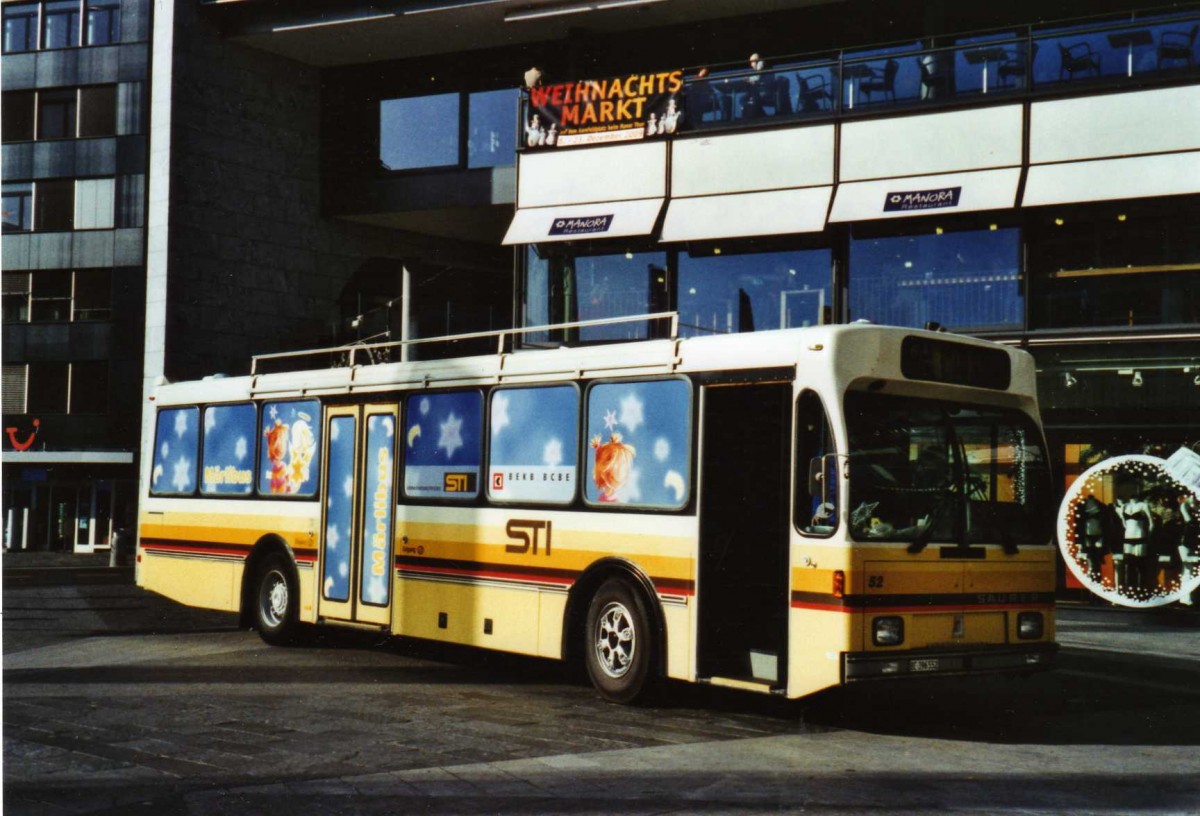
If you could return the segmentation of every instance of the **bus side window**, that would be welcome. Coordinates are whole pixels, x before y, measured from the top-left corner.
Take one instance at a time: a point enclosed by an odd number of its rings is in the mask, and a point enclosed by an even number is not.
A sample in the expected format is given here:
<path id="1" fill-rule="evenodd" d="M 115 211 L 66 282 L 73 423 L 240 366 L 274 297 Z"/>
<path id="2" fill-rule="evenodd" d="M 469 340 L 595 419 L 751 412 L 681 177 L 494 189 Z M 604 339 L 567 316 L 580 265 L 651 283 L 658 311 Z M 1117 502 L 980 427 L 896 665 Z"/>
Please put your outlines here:
<path id="1" fill-rule="evenodd" d="M 804 391 L 797 402 L 796 501 L 796 525 L 803 533 L 821 536 L 831 535 L 836 529 L 838 522 L 838 468 L 836 450 L 828 419 L 820 399 L 813 391 Z"/>
<path id="2" fill-rule="evenodd" d="M 404 485 L 404 493 L 407 498 L 467 501 L 477 498 L 480 491 L 479 481 L 482 467 L 483 397 L 479 391 L 454 392 L 421 394 L 409 397 L 406 404 Z"/>
<path id="3" fill-rule="evenodd" d="M 269 402 L 263 404 L 260 425 L 262 438 L 258 467 L 258 493 L 267 496 L 299 496 L 310 497 L 315 495 L 320 471 L 320 448 L 321 404 L 316 400 Z"/>
<path id="4" fill-rule="evenodd" d="M 201 492 L 206 495 L 249 495 L 253 490 L 253 467 L 255 448 L 256 407 L 252 404 L 208 406 L 204 411 L 204 431 L 201 470 Z"/>
<path id="5" fill-rule="evenodd" d="M 199 438 L 199 410 L 193 407 L 161 409 L 158 414 L 150 487 L 150 493 L 154 495 L 191 495 L 196 489 L 197 453 Z"/>
<path id="6" fill-rule="evenodd" d="M 556 504 L 569 504 L 575 497 L 578 460 L 579 391 L 574 384 L 542 387 L 501 388 L 493 391 L 490 401 L 488 495 L 490 500 L 499 502 L 522 501 Z"/>

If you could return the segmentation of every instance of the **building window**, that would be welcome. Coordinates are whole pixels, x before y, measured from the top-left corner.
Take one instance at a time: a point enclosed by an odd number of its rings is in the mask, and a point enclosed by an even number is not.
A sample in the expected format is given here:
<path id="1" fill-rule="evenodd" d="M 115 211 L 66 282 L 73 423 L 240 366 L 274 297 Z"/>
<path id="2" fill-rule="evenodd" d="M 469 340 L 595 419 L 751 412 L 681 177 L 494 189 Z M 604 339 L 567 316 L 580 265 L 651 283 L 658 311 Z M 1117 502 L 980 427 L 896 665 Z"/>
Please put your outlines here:
<path id="1" fill-rule="evenodd" d="M 86 44 L 90 46 L 113 44 L 118 42 L 120 38 L 120 5 L 119 0 L 86 0 Z"/>
<path id="2" fill-rule="evenodd" d="M 79 92 L 78 113 L 78 137 L 82 138 L 111 136 L 116 134 L 116 108 L 117 94 L 115 85 L 81 88 Z"/>
<path id="3" fill-rule="evenodd" d="M 34 201 L 35 216 L 34 227 L 40 232 L 73 230 L 75 213 L 74 202 L 75 180 L 50 180 L 36 182 Z"/>
<path id="4" fill-rule="evenodd" d="M 106 320 L 112 317 L 112 272 L 108 269 L 97 269 L 93 270 L 82 270 L 74 272 L 74 294 L 72 316 L 72 320 Z"/>
<path id="5" fill-rule="evenodd" d="M 78 47 L 80 43 L 81 5 L 79 0 L 55 0 L 43 4 L 42 21 L 43 28 L 42 39 L 42 49 Z"/>
<path id="6" fill-rule="evenodd" d="M 1200 217 L 1200 197 L 1179 197 L 1170 199 L 1036 210 L 1029 223 L 1029 268 L 1037 294 L 1032 303 L 1032 323 L 1035 328 L 1137 327 L 1200 323 L 1200 233 L 1194 227 Z"/>
<path id="7" fill-rule="evenodd" d="M 30 272 L 4 272 L 3 277 L 3 314 L 2 318 L 5 323 L 26 322 L 29 318 Z"/>
<path id="8" fill-rule="evenodd" d="M 37 49 L 38 13 L 38 4 L 6 4 L 3 9 L 3 53 L 13 53 L 31 51 Z"/>
<path id="9" fill-rule="evenodd" d="M 72 275 L 71 271 L 51 270 L 42 270 L 32 274 L 30 319 L 34 322 L 64 322 L 71 320 L 72 286 Z"/>
<path id="10" fill-rule="evenodd" d="M 460 93 L 449 93 L 427 96 L 383 100 L 380 104 L 380 159 L 385 169 L 394 170 L 456 166 L 460 164 L 459 149 L 459 127 Z"/>
<path id="11" fill-rule="evenodd" d="M 728 333 L 818 325 L 831 322 L 831 300 L 830 296 L 832 257 L 829 249 L 793 251 L 731 253 L 712 248 L 679 253 L 678 309 L 681 336 Z"/>
<path id="12" fill-rule="evenodd" d="M 71 364 L 71 380 L 69 412 L 73 414 L 106 414 L 108 410 L 108 361 L 79 361 Z"/>
<path id="13" fill-rule="evenodd" d="M 77 230 L 100 229 L 111 229 L 114 225 L 114 178 L 102 179 L 80 180 L 76 181 L 74 226 Z"/>
<path id="14" fill-rule="evenodd" d="M 69 363 L 42 363 L 28 364 L 27 403 L 27 413 L 44 414 L 66 413 L 68 409 L 69 381 Z"/>
<path id="15" fill-rule="evenodd" d="M 874 238 L 865 230 L 855 232 L 850 242 L 849 285 L 850 318 L 897 326 L 922 327 L 933 321 L 951 329 L 981 331 L 1021 328 L 1023 324 L 1024 289 L 1020 271 L 1020 231 L 1015 228 L 1000 228 L 993 224 L 986 228 L 953 231 L 939 227 L 928 227 L 905 234 L 884 234 Z"/>
<path id="16" fill-rule="evenodd" d="M 2 228 L 4 233 L 13 232 L 25 232 L 30 230 L 32 226 L 32 214 L 33 186 L 31 182 L 3 183 L 3 202 L 2 206 L 3 220 Z"/>
<path id="17" fill-rule="evenodd" d="M 27 368 L 26 364 L 7 364 L 2 366 L 2 389 L 0 389 L 0 400 L 4 414 L 26 414 Z"/>
<path id="18" fill-rule="evenodd" d="M 468 96 L 468 147 L 467 165 L 470 169 L 514 165 L 516 152 L 516 132 L 514 113 L 519 103 L 519 92 L 515 89 L 498 90 L 473 93 Z"/>
<path id="19" fill-rule="evenodd" d="M 35 107 L 36 94 L 32 91 L 19 91 L 3 93 L 2 122 L 0 126 L 3 142 L 27 141 L 34 139 Z"/>
<path id="20" fill-rule="evenodd" d="M 42 91 L 38 95 L 38 119 L 37 138 L 41 140 L 75 138 L 76 134 L 77 104 L 77 90 Z"/>

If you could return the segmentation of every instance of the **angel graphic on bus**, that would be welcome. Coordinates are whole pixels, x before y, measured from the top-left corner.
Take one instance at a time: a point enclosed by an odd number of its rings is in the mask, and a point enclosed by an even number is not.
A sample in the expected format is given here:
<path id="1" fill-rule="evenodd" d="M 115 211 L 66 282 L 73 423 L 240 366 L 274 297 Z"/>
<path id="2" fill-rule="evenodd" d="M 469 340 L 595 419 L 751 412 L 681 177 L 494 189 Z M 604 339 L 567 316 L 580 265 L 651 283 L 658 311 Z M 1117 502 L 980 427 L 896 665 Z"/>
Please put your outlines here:
<path id="1" fill-rule="evenodd" d="M 618 492 L 628 479 L 637 450 L 631 445 L 624 443 L 621 433 L 612 432 L 608 442 L 602 442 L 602 437 L 598 433 L 591 441 L 591 447 L 596 451 L 593 472 L 594 481 L 600 491 L 598 501 L 608 503 L 619 502 Z"/>

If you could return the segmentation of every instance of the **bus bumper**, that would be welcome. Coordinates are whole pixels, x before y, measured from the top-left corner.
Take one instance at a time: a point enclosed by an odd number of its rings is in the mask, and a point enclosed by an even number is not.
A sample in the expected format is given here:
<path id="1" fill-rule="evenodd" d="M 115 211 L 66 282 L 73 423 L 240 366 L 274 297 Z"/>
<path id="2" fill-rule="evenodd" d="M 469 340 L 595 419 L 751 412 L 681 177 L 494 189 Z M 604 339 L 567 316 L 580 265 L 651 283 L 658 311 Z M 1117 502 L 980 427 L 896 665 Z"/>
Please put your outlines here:
<path id="1" fill-rule="evenodd" d="M 872 652 L 844 653 L 843 658 L 843 682 L 847 683 L 880 678 L 937 676 L 1039 671 L 1051 668 L 1058 648 L 1057 643 L 1038 643 L 1018 646 L 1003 646 L 969 649 L 927 649 L 888 653 Z"/>

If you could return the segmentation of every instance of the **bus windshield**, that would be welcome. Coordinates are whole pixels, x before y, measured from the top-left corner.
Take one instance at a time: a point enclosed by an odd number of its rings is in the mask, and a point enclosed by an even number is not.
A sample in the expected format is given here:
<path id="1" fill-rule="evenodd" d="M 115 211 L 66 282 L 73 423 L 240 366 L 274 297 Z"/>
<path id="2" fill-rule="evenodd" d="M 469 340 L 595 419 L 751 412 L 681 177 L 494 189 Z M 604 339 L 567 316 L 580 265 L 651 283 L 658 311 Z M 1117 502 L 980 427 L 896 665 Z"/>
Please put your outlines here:
<path id="1" fill-rule="evenodd" d="M 850 532 L 856 540 L 910 541 L 909 552 L 918 552 L 928 543 L 980 544 L 995 543 L 1012 552 L 1022 545 L 1044 545 L 1050 540 L 1053 514 L 1049 502 L 1052 494 L 1048 462 L 1035 421 L 1019 411 L 908 397 L 852 392 L 846 396 L 850 476 Z"/>

